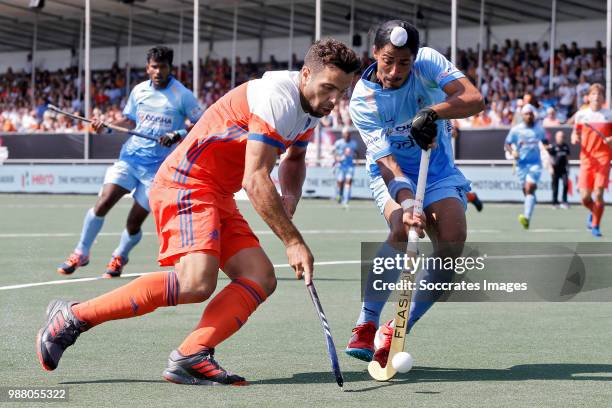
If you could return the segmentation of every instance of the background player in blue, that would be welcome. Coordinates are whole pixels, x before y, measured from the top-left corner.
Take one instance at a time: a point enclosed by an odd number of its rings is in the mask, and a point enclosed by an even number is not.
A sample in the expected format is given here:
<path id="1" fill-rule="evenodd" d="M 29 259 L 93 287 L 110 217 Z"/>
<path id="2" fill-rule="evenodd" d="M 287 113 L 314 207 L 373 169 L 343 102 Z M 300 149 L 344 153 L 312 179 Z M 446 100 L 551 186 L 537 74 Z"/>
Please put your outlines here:
<path id="1" fill-rule="evenodd" d="M 75 249 L 65 262 L 58 267 L 57 271 L 62 274 L 72 274 L 78 267 L 88 265 L 90 249 L 104 222 L 104 218 L 111 208 L 126 194 L 134 191 L 134 203 L 129 213 L 125 229 L 106 269 L 105 277 L 119 277 L 127 261 L 129 252 L 142 238 L 141 226 L 150 211 L 148 199 L 150 185 L 161 163 L 173 149 L 173 145 L 181 140 L 187 133 L 185 126 L 186 118 L 194 125 L 203 113 L 192 92 L 171 76 L 173 52 L 170 48 L 158 46 L 148 50 L 146 71 L 150 79 L 135 86 L 123 111 L 125 120 L 115 124 L 128 127 L 135 123 L 136 131 L 159 138 L 159 142 L 135 136 L 131 136 L 122 147 L 119 158 L 107 171 L 102 192 L 93 208 L 89 209 L 84 220 L 80 239 Z M 96 131 L 101 131 L 103 123 L 97 120 L 92 125 Z"/>
<path id="2" fill-rule="evenodd" d="M 471 116 L 483 110 L 483 99 L 478 91 L 452 63 L 434 49 L 419 46 L 419 34 L 415 27 L 405 21 L 393 20 L 381 25 L 376 31 L 374 47 L 375 63 L 366 69 L 354 89 L 350 104 L 350 114 L 366 145 L 366 165 L 374 198 L 390 229 L 387 240 L 376 256 L 389 258 L 405 252 L 408 228 L 415 226 L 422 238 L 426 230 L 432 242 L 436 257 L 456 257 L 462 252 L 467 233 L 465 214 L 466 200 L 465 195 L 471 184 L 454 165 L 451 142 L 451 126 L 449 119 Z M 389 323 L 381 327 L 383 340 L 380 348 L 373 352 L 374 338 L 381 311 L 390 294 L 379 290 L 376 294 L 366 291 L 361 312 L 346 351 L 351 356 L 368 361 L 373 358 L 385 367 L 393 330 Z M 421 151 L 432 147 L 424 203 L 424 216 L 417 218 L 412 215 Z M 440 294 L 425 294 L 415 291 L 409 317 L 410 327 L 430 308 Z M 452 277 L 453 271 L 423 270 L 416 277 L 417 281 L 449 281 Z M 400 271 L 385 272 L 384 281 L 396 281 Z M 370 271 L 369 282 L 375 275 Z"/>
<path id="3" fill-rule="evenodd" d="M 354 159 L 357 149 L 357 145 L 355 141 L 351 140 L 351 136 L 348 127 L 344 127 L 342 131 L 342 138 L 338 139 L 334 144 L 335 167 L 337 186 L 336 197 L 337 201 L 347 207 L 350 199 L 352 180 L 355 172 L 354 165 Z"/>
<path id="4" fill-rule="evenodd" d="M 536 202 L 535 192 L 537 188 L 537 184 L 540 178 L 542 169 L 541 152 L 543 148 L 543 144 L 548 144 L 543 128 L 536 124 L 535 118 L 536 108 L 529 104 L 522 107 L 521 111 L 523 122 L 511 128 L 511 129 L 505 141 L 505 149 L 513 156 L 516 161 L 517 167 L 517 174 L 523 186 L 523 192 L 525 197 L 524 206 L 524 213 L 519 215 L 518 219 L 520 223 L 525 229 L 529 228 L 530 222 Z"/>

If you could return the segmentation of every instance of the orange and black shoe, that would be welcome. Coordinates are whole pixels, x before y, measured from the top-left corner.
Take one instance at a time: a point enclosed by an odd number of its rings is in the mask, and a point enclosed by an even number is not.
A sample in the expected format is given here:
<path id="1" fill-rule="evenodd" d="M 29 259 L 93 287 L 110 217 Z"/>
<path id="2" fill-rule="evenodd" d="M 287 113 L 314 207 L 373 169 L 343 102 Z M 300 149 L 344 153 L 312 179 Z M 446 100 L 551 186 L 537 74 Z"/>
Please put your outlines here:
<path id="1" fill-rule="evenodd" d="M 472 203 L 475 207 L 478 212 L 481 212 L 483 209 L 483 204 L 476 193 L 472 192 L 469 192 L 466 194 L 468 202 Z"/>
<path id="2" fill-rule="evenodd" d="M 102 277 L 105 278 L 113 278 L 120 277 L 124 267 L 128 262 L 128 258 L 123 257 L 119 255 L 112 255 L 111 259 L 107 265 L 106 270 Z"/>
<path id="3" fill-rule="evenodd" d="M 222 368 L 214 358 L 214 349 L 205 349 L 197 353 L 187 356 L 183 356 L 178 350 L 174 350 L 170 355 L 168 361 L 168 367 L 164 370 L 163 375 L 164 379 L 172 383 L 190 385 L 232 385 L 236 386 L 247 385 L 246 380 L 242 377 L 231 373 Z"/>
<path id="4" fill-rule="evenodd" d="M 376 342 L 378 346 L 373 356 L 373 360 L 378 362 L 381 367 L 385 367 L 387 363 L 388 357 L 390 350 L 391 343 L 394 332 L 394 321 L 390 320 L 378 329 L 375 335 L 377 339 Z"/>
<path id="5" fill-rule="evenodd" d="M 376 326 L 373 322 L 369 321 L 359 325 L 352 330 L 353 334 L 345 350 L 345 353 L 350 356 L 367 362 L 371 361 L 374 353 L 374 338 L 376 331 Z"/>
<path id="6" fill-rule="evenodd" d="M 48 305 L 46 313 L 47 321 L 43 327 L 39 330 L 36 340 L 36 349 L 39 360 L 43 368 L 48 371 L 56 369 L 65 349 L 73 344 L 82 332 L 87 329 L 87 324 L 79 320 L 72 311 L 71 307 L 79 302 L 60 300 L 54 300 Z"/>
<path id="7" fill-rule="evenodd" d="M 58 266 L 57 271 L 60 274 L 65 275 L 69 275 L 73 273 L 76 269 L 80 267 L 85 266 L 89 263 L 89 257 L 79 253 L 73 252 L 62 264 Z"/>

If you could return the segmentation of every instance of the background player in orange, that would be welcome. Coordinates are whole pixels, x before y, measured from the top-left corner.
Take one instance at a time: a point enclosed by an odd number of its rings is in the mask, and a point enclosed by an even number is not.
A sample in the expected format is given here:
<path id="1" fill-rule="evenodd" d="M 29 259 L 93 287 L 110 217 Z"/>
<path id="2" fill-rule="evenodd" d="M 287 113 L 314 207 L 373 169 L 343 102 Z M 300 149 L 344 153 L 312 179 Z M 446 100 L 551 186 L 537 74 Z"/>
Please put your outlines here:
<path id="1" fill-rule="evenodd" d="M 214 359 L 214 347 L 238 331 L 261 303 L 275 291 L 276 281 L 273 265 L 260 246 L 258 240 L 238 210 L 232 195 L 243 187 L 258 213 L 285 245 L 287 257 L 297 276 L 310 283 L 313 273 L 313 255 L 291 219 L 301 195 L 305 172 L 306 147 L 319 118 L 329 114 L 351 84 L 360 63 L 353 51 L 335 39 L 316 41 L 308 51 L 303 68 L 298 72 L 282 71 L 265 73 L 263 78 L 250 81 L 232 90 L 207 110 L 187 137 L 163 163 L 155 178 L 150 197 L 151 208 L 155 218 L 160 245 L 159 263 L 164 266 L 175 266 L 174 270 L 147 274 L 113 291 L 83 303 L 54 300 L 47 308 L 47 322 L 37 336 L 37 352 L 44 369 L 51 370 L 56 368 L 65 349 L 74 343 L 81 332 L 107 321 L 137 316 L 151 312 L 158 307 L 203 302 L 215 292 L 219 268 L 231 279 L 230 283 L 209 301 L 196 328 L 170 356 L 163 376 L 168 381 L 185 384 L 243 384 L 244 378 L 226 371 Z M 282 197 L 278 192 L 270 176 L 279 154 L 287 150 L 278 170 Z"/>
<path id="2" fill-rule="evenodd" d="M 612 157 L 612 111 L 602 108 L 605 100 L 604 93 L 604 87 L 600 84 L 592 84 L 588 92 L 588 107 L 579 111 L 575 117 L 575 126 L 572 135 L 572 143 L 581 145 L 580 160 L 579 187 L 581 195 L 582 203 L 590 212 L 587 222 L 587 226 L 595 237 L 601 237 L 600 224 L 605 206 L 604 197 L 604 191 L 609 185 L 610 161 Z M 594 200 L 592 196 L 594 192 Z"/>

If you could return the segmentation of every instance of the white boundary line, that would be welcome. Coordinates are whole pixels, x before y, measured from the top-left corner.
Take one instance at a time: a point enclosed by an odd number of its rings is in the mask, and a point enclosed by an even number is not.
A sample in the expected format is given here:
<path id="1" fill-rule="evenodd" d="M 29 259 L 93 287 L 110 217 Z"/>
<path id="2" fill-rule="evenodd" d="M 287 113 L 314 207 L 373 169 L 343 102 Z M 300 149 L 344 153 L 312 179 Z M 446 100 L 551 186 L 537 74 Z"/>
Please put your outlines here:
<path id="1" fill-rule="evenodd" d="M 347 230 L 339 229 L 328 229 L 324 230 L 305 230 L 299 231 L 304 235 L 337 235 L 348 234 L 352 235 L 365 234 L 387 234 L 389 231 L 385 229 L 351 229 Z M 0 233 L 0 239 L 5 238 L 51 238 L 74 237 L 79 237 L 80 233 L 76 232 L 70 233 L 50 233 L 34 232 L 32 233 Z M 543 228 L 539 229 L 530 229 L 527 233 L 535 233 L 588 232 L 585 228 L 577 229 L 555 228 Z M 498 229 L 468 229 L 468 234 L 497 234 L 505 232 Z M 101 232 L 97 236 L 120 236 L 122 232 Z M 253 232 L 257 235 L 271 235 L 274 233 L 269 230 L 257 230 Z M 142 232 L 146 236 L 155 236 L 155 232 Z"/>
<path id="2" fill-rule="evenodd" d="M 0 291 L 7 290 L 20 289 L 32 287 L 56 285 L 76 283 L 87 282 L 105 279 L 101 277 L 90 277 L 71 279 L 66 279 L 42 282 L 21 284 L 4 286 L 0 286 Z M 545 258 L 558 257 L 563 258 L 576 256 L 573 254 L 521 254 L 519 255 L 488 255 L 486 259 L 526 259 Z M 361 264 L 362 260 L 345 260 L 341 261 L 329 261 L 315 262 L 313 266 L 323 266 L 346 265 Z M 578 256 L 584 258 L 589 258 L 612 257 L 612 253 L 603 253 L 601 254 L 583 254 Z M 144 273 L 133 273 L 121 275 L 121 278 L 126 278 L 137 277 L 155 272 L 146 272 Z M 290 264 L 273 264 L 274 268 L 289 268 Z"/>
<path id="3" fill-rule="evenodd" d="M 337 235 L 348 234 L 352 235 L 365 234 L 387 234 L 389 231 L 385 229 L 336 229 L 316 230 L 301 230 L 302 235 Z M 51 233 L 34 232 L 30 233 L 0 233 L 0 239 L 5 238 L 51 238 L 74 237 L 79 237 L 81 232 L 63 233 Z M 493 229 L 468 229 L 468 233 L 477 233 L 494 234 L 501 233 L 501 230 Z M 549 229 L 551 230 L 534 230 L 534 232 L 576 232 L 581 230 Z M 120 236 L 122 232 L 100 232 L 97 236 Z M 269 230 L 257 230 L 253 232 L 257 235 L 271 235 L 274 233 Z M 155 236 L 155 232 L 142 232 L 146 236 Z"/>
<path id="4" fill-rule="evenodd" d="M 66 279 L 42 282 L 21 284 L 5 286 L 0 286 L 0 291 L 18 289 L 41 286 L 58 285 L 76 283 L 87 282 L 106 279 L 101 277 L 91 277 L 71 279 Z M 337 265 L 360 264 L 361 260 L 347 260 L 343 261 L 331 261 L 315 262 L 314 266 L 330 266 Z M 147 272 L 143 273 L 122 274 L 120 278 L 126 278 L 137 277 L 155 272 Z M 274 264 L 274 268 L 290 268 L 289 264 Z"/>

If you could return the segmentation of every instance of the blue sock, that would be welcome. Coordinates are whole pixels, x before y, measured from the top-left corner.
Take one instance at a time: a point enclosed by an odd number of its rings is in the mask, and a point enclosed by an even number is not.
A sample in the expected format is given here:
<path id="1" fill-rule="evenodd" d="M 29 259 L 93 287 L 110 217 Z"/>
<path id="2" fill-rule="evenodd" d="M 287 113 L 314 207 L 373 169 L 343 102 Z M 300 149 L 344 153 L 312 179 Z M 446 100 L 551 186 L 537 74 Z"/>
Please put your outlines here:
<path id="1" fill-rule="evenodd" d="M 377 291 L 372 290 L 364 292 L 364 299 L 359 317 L 356 324 L 359 325 L 371 321 L 378 327 L 381 312 L 391 293 L 391 290 L 383 291 Z M 385 271 L 384 273 L 379 275 L 375 274 L 370 270 L 367 281 L 367 288 L 373 288 L 372 282 L 379 279 L 385 282 L 397 282 L 401 269 L 394 269 Z M 404 252 L 398 250 L 386 242 L 381 247 L 376 254 L 376 258 L 393 258 L 398 254 L 403 256 Z"/>
<path id="2" fill-rule="evenodd" d="M 529 194 L 525 196 L 524 207 L 524 214 L 530 221 L 535 206 L 536 200 L 536 198 L 534 194 Z"/>
<path id="3" fill-rule="evenodd" d="M 454 271 L 452 270 L 429 268 L 431 269 L 422 269 L 418 271 L 415 279 L 415 283 L 417 288 L 413 293 L 409 317 L 409 331 L 413 326 L 433 305 L 442 295 L 445 291 L 437 291 L 419 290 L 419 285 L 422 280 L 435 283 L 449 282 L 453 281 Z"/>
<path id="4" fill-rule="evenodd" d="M 343 204 L 348 204 L 349 200 L 350 200 L 351 186 L 347 186 L 345 183 L 343 193 Z"/>
<path id="5" fill-rule="evenodd" d="M 104 217 L 99 217 L 94 214 L 94 209 L 92 208 L 88 210 L 85 216 L 80 240 L 76 247 L 75 251 L 80 253 L 85 256 L 89 256 L 90 249 L 96 237 L 100 231 L 103 225 L 104 221 Z"/>
<path id="6" fill-rule="evenodd" d="M 137 233 L 131 236 L 125 228 L 122 233 L 119 245 L 113 253 L 114 257 L 118 255 L 123 257 L 123 258 L 127 259 L 129 253 L 133 248 L 135 246 L 139 243 L 142 237 L 142 229 Z"/>

